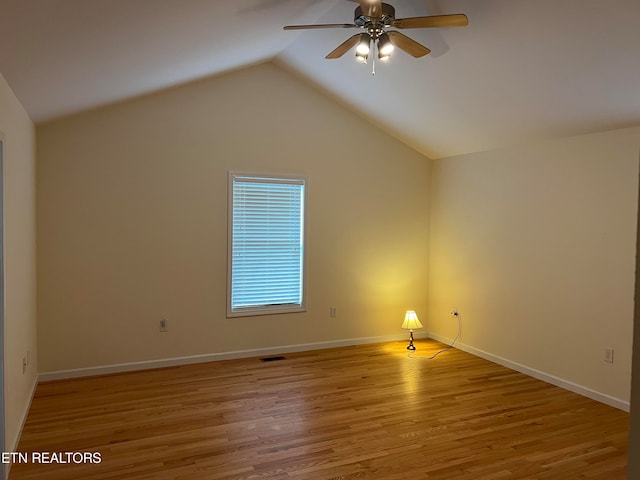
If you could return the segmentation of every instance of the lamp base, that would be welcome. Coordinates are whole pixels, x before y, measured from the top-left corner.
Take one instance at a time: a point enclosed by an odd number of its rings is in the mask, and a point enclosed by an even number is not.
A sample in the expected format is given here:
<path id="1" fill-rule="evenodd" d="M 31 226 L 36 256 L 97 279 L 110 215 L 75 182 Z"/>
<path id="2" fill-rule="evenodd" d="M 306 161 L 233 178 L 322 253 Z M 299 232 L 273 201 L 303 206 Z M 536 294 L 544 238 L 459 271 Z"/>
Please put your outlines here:
<path id="1" fill-rule="evenodd" d="M 410 340 L 409 344 L 406 349 L 411 351 L 415 351 L 416 349 L 413 342 L 414 340 L 413 336 L 413 332 L 414 331 L 410 330 Z"/>

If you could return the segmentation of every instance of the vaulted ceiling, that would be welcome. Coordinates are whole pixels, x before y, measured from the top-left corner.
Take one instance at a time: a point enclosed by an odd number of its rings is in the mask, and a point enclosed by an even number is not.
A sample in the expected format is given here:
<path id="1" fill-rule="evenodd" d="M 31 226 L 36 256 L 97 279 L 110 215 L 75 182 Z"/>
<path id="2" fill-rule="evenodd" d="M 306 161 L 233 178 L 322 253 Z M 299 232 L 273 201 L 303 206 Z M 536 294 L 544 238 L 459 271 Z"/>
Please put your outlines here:
<path id="1" fill-rule="evenodd" d="M 640 124 L 640 4 L 639 0 L 390 0 L 399 18 L 464 12 L 469 18 L 468 27 L 403 30 L 407 34 L 433 51 L 419 60 L 398 51 L 387 64 L 376 64 L 376 76 L 371 75 L 372 64 L 358 64 L 350 52 L 338 60 L 325 60 L 325 55 L 355 32 L 347 29 L 283 31 L 282 25 L 306 23 L 351 23 L 356 4 L 345 0 L 0 0 L 0 71 L 35 123 L 242 67 L 271 60 L 298 75 L 425 155 L 435 158 L 501 147 L 545 138 L 565 136 Z"/>

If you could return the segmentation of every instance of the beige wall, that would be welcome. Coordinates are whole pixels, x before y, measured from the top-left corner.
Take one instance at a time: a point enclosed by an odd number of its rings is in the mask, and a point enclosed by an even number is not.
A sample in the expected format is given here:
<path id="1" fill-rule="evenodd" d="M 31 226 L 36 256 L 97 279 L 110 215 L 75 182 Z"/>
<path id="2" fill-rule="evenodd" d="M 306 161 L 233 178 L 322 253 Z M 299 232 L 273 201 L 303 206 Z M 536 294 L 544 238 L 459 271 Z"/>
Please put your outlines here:
<path id="1" fill-rule="evenodd" d="M 432 176 L 430 258 L 429 331 L 444 338 L 453 338 L 457 327 L 447 314 L 454 305 L 459 309 L 462 320 L 462 344 L 625 402 L 629 403 L 634 299 L 634 276 L 640 127 L 539 143 L 533 146 L 467 155 L 439 160 L 433 163 Z M 606 346 L 615 348 L 615 364 L 603 363 L 603 350 Z"/>
<path id="2" fill-rule="evenodd" d="M 160 359 L 398 334 L 404 309 L 416 308 L 433 335 L 451 339 L 456 325 L 447 314 L 453 306 L 460 310 L 463 325 L 462 344 L 624 402 L 629 402 L 636 212 L 640 127 L 545 142 L 530 146 L 428 161 L 274 65 L 265 64 L 38 126 L 38 277 L 40 372 L 49 372 Z M 299 173 L 309 176 L 308 313 L 241 319 L 225 319 L 227 171 L 233 170 Z M 603 348 L 615 348 L 615 364 L 602 362 Z M 158 321 L 168 317 L 170 332 L 158 333 Z M 337 306 L 338 318 L 329 318 L 329 306 Z M 427 272 L 430 281 L 427 313 Z"/>
<path id="3" fill-rule="evenodd" d="M 632 367 L 631 410 L 630 421 L 629 450 L 627 473 L 628 480 L 635 480 L 640 478 L 640 456 L 636 454 L 631 455 L 631 452 L 636 452 L 640 451 L 640 300 L 640 267 L 640 257 L 637 252 L 640 252 L 640 195 L 638 201 L 638 210 L 636 252 L 635 302 L 634 315 L 633 352 Z"/>
<path id="4" fill-rule="evenodd" d="M 39 126 L 37 131 L 38 161 L 38 279 L 40 372 L 47 372 L 194 355 L 398 334 L 406 308 L 426 314 L 429 161 L 271 63 L 265 64 Z M 226 319 L 227 211 L 227 172 L 231 170 L 296 173 L 308 175 L 308 309 L 307 313 Z M 165 315 L 169 321 L 169 333 L 158 333 L 158 322 Z M 337 307 L 337 318 L 329 318 L 329 307 Z"/>
<path id="5" fill-rule="evenodd" d="M 4 325 L 5 410 L 5 442 L 7 450 L 14 450 L 18 439 L 18 435 L 30 401 L 37 377 L 36 313 L 35 216 L 35 129 L 30 119 L 3 78 L 0 74 L 0 131 L 4 140 L 4 236 L 5 292 Z M 30 364 L 24 374 L 22 362 L 28 351 Z"/>

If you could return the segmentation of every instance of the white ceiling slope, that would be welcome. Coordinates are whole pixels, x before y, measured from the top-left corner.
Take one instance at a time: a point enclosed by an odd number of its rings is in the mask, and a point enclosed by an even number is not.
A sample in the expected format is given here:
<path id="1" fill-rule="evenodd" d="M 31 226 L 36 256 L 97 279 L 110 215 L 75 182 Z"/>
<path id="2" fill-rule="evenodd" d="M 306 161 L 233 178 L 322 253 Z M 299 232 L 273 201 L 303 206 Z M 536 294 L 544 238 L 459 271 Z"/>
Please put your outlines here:
<path id="1" fill-rule="evenodd" d="M 356 63 L 351 52 L 337 60 L 325 60 L 323 56 L 356 31 L 349 29 L 282 31 L 282 25 L 302 23 L 351 23 L 355 4 L 344 0 L 0 0 L 0 71 L 36 124 L 56 117 L 270 59 L 294 71 L 427 156 L 437 158 L 548 138 L 572 135 L 640 124 L 640 0 L 391 0 L 399 17 L 454 13 L 466 13 L 471 25 L 461 28 L 404 30 L 406 34 L 432 49 L 431 54 L 418 60 L 398 51 L 388 64 L 376 64 L 376 76 L 371 76 L 371 66 Z"/>

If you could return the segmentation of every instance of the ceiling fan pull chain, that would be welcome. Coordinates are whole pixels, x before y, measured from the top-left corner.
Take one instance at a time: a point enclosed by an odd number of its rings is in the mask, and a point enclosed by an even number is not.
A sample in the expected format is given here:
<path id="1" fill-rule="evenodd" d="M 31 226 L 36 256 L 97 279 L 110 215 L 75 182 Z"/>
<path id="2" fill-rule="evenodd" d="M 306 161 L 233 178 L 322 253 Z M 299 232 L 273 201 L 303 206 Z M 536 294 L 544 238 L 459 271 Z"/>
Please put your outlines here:
<path id="1" fill-rule="evenodd" d="M 375 76 L 375 54 L 372 59 L 372 76 Z M 376 52 L 373 52 L 377 54 L 377 40 L 374 40 L 374 45 Z"/>

